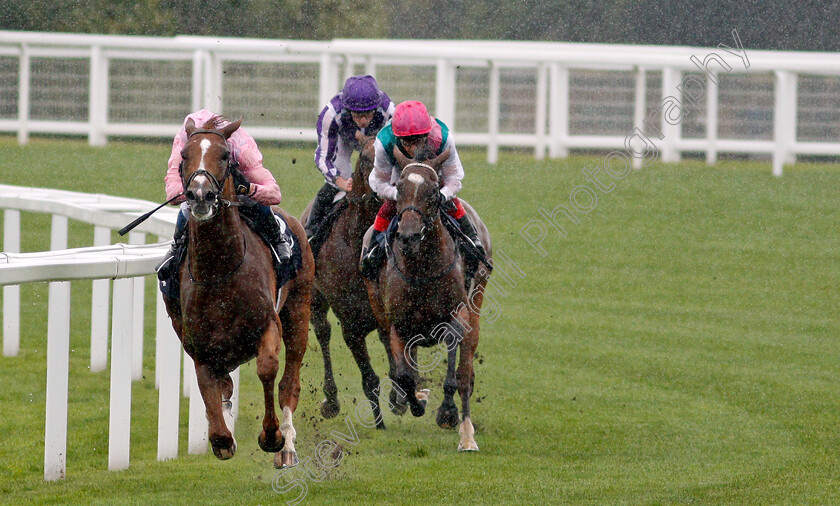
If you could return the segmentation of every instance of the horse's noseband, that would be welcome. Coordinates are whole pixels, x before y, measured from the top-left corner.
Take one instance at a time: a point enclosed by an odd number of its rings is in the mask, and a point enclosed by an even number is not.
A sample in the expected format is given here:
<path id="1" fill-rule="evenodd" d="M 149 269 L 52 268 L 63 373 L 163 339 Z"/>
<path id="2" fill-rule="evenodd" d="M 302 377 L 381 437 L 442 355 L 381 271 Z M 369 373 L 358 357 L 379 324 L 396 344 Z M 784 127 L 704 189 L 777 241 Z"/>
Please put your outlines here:
<path id="1" fill-rule="evenodd" d="M 428 231 L 431 230 L 434 224 L 432 218 L 422 211 L 419 207 L 412 205 L 408 205 L 400 210 L 397 216 L 397 223 L 399 223 L 404 213 L 411 211 L 415 212 L 420 215 L 424 225 L 420 232 L 422 241 Z"/>

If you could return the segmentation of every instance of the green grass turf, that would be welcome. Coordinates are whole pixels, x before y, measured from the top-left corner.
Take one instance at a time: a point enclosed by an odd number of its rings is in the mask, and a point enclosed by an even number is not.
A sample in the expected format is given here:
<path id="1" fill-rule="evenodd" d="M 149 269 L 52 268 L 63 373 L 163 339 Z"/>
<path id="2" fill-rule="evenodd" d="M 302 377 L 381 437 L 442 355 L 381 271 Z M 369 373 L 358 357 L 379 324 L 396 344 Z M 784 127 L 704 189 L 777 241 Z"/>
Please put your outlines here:
<path id="1" fill-rule="evenodd" d="M 498 166 L 486 165 L 483 152 L 463 150 L 467 175 L 462 195 L 478 209 L 492 233 L 495 248 L 504 250 L 526 275 L 504 297 L 494 290 L 498 318 L 483 323 L 473 408 L 479 454 L 457 454 L 457 433 L 436 427 L 433 416 L 441 399 L 442 366 L 427 375 L 433 386 L 430 409 L 422 419 L 386 413 L 387 432 L 357 426 L 359 443 L 345 446 L 344 460 L 319 483 L 298 470 L 277 480 L 282 487 L 297 478 L 308 483 L 307 503 L 591 503 L 595 504 L 770 503 L 840 503 L 840 411 L 837 307 L 840 272 L 836 208 L 840 174 L 831 164 L 787 167 L 784 178 L 773 178 L 768 163 L 724 161 L 714 168 L 692 161 L 635 171 L 617 182 L 576 225 L 564 220 L 565 239 L 549 226 L 543 258 L 518 232 L 543 209 L 566 203 L 574 187 L 588 182 L 580 170 L 600 164 L 597 156 L 535 162 L 531 154 L 502 153 Z M 280 503 L 294 498 L 298 489 L 282 495 L 272 490 L 272 458 L 257 448 L 261 395 L 253 364 L 243 366 L 237 456 L 221 463 L 211 455 L 186 455 L 187 401 L 181 403 L 180 458 L 164 463 L 156 461 L 157 393 L 154 387 L 154 321 L 151 309 L 146 318 L 144 380 L 133 384 L 131 464 L 127 471 L 107 472 L 109 373 L 89 373 L 89 283 L 73 284 L 67 479 L 51 483 L 42 481 L 45 380 L 46 284 L 22 287 L 22 347 L 19 357 L 0 357 L 0 501 L 14 503 Z M 0 139 L 0 182 L 112 194 L 162 201 L 167 144 L 116 143 L 94 150 L 80 141 L 35 139 L 23 148 L 8 136 Z M 312 334 L 303 372 L 303 390 L 296 418 L 299 457 L 312 459 L 317 444 L 342 430 L 354 400 L 363 399 L 359 374 L 334 325 L 333 353 L 343 410 L 339 418 L 323 421 L 317 411 L 323 371 L 317 342 Z M 309 150 L 265 147 L 265 162 L 281 182 L 285 208 L 298 215 L 321 183 Z M 47 248 L 49 217 L 23 214 L 25 252 Z M 70 246 L 90 245 L 93 227 L 73 223 Z M 384 377 L 387 363 L 377 338 L 368 338 L 375 369 Z M 149 277 L 147 307 L 152 308 L 155 285 Z"/>

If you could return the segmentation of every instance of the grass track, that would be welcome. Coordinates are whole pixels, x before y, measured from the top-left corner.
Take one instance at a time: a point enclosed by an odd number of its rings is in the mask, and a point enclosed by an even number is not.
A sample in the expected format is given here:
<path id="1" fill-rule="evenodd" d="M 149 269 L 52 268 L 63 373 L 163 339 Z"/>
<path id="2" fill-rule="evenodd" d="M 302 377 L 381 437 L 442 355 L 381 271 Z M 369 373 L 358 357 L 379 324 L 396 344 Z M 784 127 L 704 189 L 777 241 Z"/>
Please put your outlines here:
<path id="1" fill-rule="evenodd" d="M 526 275 L 498 301 L 497 320 L 483 322 L 473 408 L 480 454 L 456 454 L 457 434 L 437 428 L 432 418 L 443 394 L 434 387 L 428 414 L 420 419 L 386 414 L 387 432 L 357 427 L 360 440 L 323 482 L 308 481 L 307 503 L 696 503 L 840 503 L 840 399 L 837 395 L 840 261 L 837 227 L 838 170 L 832 165 L 796 165 L 775 179 L 765 163 L 725 162 L 711 169 L 700 162 L 655 166 L 620 179 L 576 225 L 564 220 L 565 239 L 549 226 L 542 256 L 517 233 L 543 209 L 566 203 L 573 188 L 588 182 L 580 169 L 600 164 L 594 156 L 537 162 L 529 154 L 503 153 L 497 166 L 486 165 L 482 152 L 463 152 L 467 175 L 462 195 L 477 208 L 490 229 L 496 249 L 502 248 Z M 295 497 L 272 492 L 271 457 L 257 448 L 261 395 L 253 364 L 244 367 L 237 456 L 221 463 L 211 455 L 186 455 L 186 399 L 181 403 L 181 458 L 165 463 L 156 462 L 157 393 L 154 387 L 154 319 L 146 317 L 144 381 L 134 383 L 130 470 L 107 472 L 108 373 L 89 374 L 89 283 L 73 283 L 67 480 L 43 483 L 46 311 L 46 284 L 22 287 L 22 350 L 17 358 L 0 357 L 0 435 L 0 503 L 275 503 Z M 95 150 L 78 141 L 37 139 L 20 148 L 11 137 L 0 137 L 0 183 L 106 193 L 162 201 L 167 144 L 115 143 Z M 296 421 L 299 457 L 312 457 L 318 443 L 343 426 L 353 400 L 363 398 L 359 374 L 334 325 L 333 353 L 343 409 L 340 418 L 323 422 L 317 413 L 323 371 L 317 342 L 312 335 L 303 373 L 304 390 Z M 281 182 L 285 208 L 297 216 L 321 183 L 308 150 L 264 148 L 265 162 Z M 49 217 L 23 214 L 23 251 L 44 250 L 49 240 Z M 71 223 L 70 247 L 91 244 L 91 226 Z M 376 370 L 383 376 L 387 364 L 376 338 L 369 339 Z M 444 370 L 429 373 L 433 385 L 441 382 Z M 155 286 L 149 277 L 147 304 Z"/>

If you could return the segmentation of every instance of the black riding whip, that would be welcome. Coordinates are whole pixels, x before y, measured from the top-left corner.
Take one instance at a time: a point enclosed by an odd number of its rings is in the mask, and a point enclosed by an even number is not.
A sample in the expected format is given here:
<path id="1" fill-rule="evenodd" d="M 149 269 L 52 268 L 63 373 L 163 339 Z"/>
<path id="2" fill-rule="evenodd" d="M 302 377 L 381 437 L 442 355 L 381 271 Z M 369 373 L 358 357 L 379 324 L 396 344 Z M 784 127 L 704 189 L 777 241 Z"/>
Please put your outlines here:
<path id="1" fill-rule="evenodd" d="M 122 236 L 130 231 L 138 225 L 147 219 L 154 213 L 164 206 L 172 202 L 183 195 L 183 191 L 172 198 L 161 204 L 154 209 L 142 215 L 118 231 L 118 235 Z"/>

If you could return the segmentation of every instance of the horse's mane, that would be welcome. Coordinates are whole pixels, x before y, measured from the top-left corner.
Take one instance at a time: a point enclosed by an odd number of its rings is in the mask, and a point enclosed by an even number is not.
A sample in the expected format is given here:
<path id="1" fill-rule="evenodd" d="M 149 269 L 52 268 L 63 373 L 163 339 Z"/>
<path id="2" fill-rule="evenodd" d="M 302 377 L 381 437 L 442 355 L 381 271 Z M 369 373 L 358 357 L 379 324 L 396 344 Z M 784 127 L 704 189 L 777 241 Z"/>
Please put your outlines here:
<path id="1" fill-rule="evenodd" d="M 219 115 L 214 115 L 205 122 L 201 127 L 201 129 L 208 129 L 217 130 L 222 127 L 222 123 L 229 123 L 229 120 L 223 116 Z"/>
<path id="2" fill-rule="evenodd" d="M 414 160 L 419 161 L 426 161 L 431 159 L 435 156 L 433 151 L 425 144 L 418 147 L 415 153 Z"/>

